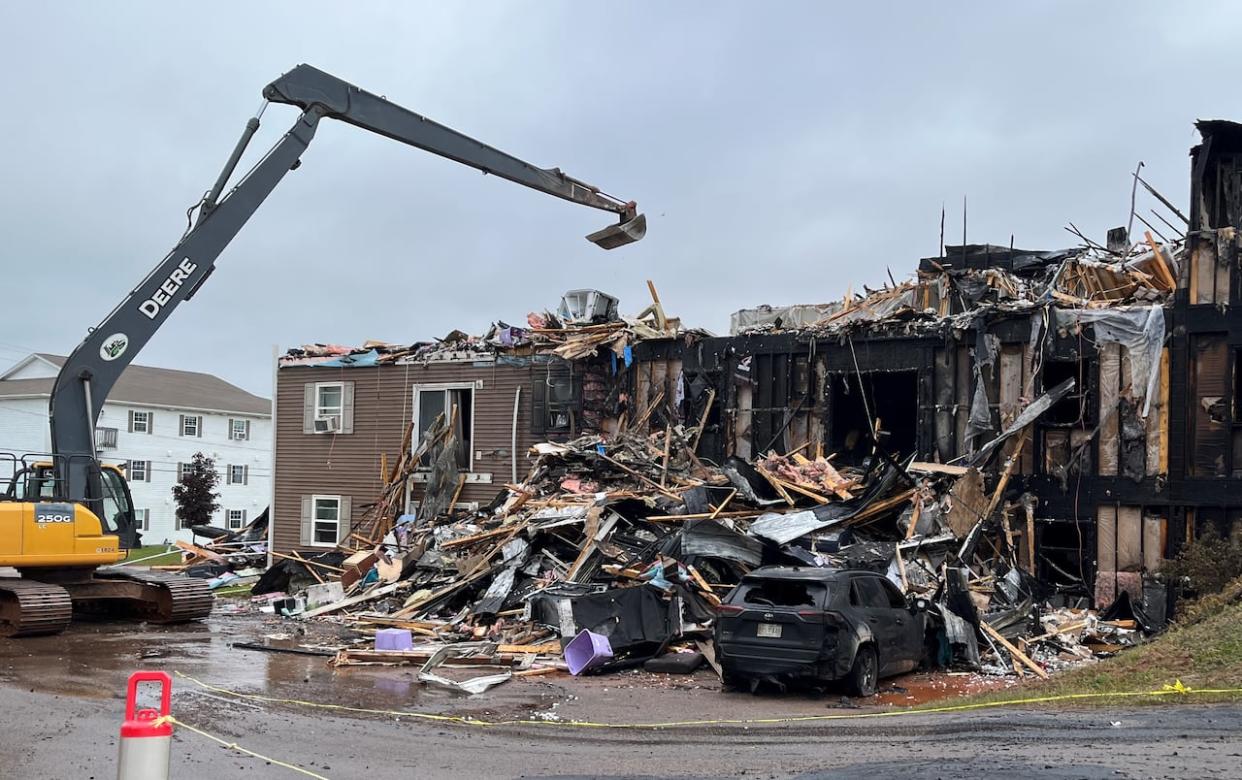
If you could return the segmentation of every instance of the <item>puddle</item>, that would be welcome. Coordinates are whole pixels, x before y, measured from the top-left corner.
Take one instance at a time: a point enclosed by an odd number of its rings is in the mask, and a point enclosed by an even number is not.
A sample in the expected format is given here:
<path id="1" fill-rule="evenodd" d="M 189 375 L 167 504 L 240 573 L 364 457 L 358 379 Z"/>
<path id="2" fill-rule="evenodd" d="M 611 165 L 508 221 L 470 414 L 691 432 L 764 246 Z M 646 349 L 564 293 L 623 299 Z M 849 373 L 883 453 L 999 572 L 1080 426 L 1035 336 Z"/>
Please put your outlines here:
<path id="1" fill-rule="evenodd" d="M 0 639 L 0 683 L 36 689 L 47 693 L 96 699 L 123 698 L 129 674 L 140 669 L 179 672 L 231 690 L 280 698 L 365 708 L 451 713 L 484 705 L 491 709 L 518 711 L 536 707 L 542 695 L 538 686 L 510 683 L 479 698 L 422 686 L 417 680 L 417 667 L 353 667 L 336 670 L 328 665 L 329 656 L 267 652 L 232 647 L 236 641 L 287 647 L 345 644 L 355 634 L 333 624 L 296 622 L 254 614 L 248 615 L 215 615 L 201 623 L 167 626 L 120 622 L 102 623 L 76 621 L 60 636 Z M 174 700 L 195 701 L 195 707 L 226 701 L 174 676 Z M 267 639 L 271 634 L 289 638 Z"/>

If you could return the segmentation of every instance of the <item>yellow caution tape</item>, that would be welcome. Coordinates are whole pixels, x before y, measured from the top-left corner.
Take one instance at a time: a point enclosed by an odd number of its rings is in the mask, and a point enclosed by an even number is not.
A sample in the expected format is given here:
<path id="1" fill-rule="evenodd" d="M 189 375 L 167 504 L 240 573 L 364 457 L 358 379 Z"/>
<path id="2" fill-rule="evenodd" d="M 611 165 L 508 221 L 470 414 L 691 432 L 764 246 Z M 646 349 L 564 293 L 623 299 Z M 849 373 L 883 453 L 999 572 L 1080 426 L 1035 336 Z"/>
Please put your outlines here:
<path id="1" fill-rule="evenodd" d="M 1070 701 L 1148 697 L 1203 695 L 1242 695 L 1242 688 L 1208 689 L 1194 689 L 1184 685 L 1180 680 L 1159 690 L 1126 692 L 1066 694 L 934 707 L 921 707 L 873 712 L 741 719 L 714 719 L 637 723 L 606 723 L 589 721 L 522 719 L 486 720 L 465 716 L 455 716 L 357 707 L 242 693 L 209 684 L 180 672 L 175 672 L 177 676 L 207 690 L 241 699 L 277 704 L 294 705 L 319 709 L 485 727 L 506 726 L 543 726 L 606 729 L 652 729 L 736 725 L 742 726 L 803 723 L 826 721 L 868 719 L 969 711 L 1020 705 Z"/>
<path id="2" fill-rule="evenodd" d="M 154 721 L 155 725 L 170 723 L 193 732 L 213 741 L 230 750 L 234 750 L 269 763 L 318 780 L 330 780 L 329 778 L 298 766 L 270 757 L 261 754 L 243 747 L 234 742 L 230 742 L 177 719 L 171 715 L 160 716 Z"/>

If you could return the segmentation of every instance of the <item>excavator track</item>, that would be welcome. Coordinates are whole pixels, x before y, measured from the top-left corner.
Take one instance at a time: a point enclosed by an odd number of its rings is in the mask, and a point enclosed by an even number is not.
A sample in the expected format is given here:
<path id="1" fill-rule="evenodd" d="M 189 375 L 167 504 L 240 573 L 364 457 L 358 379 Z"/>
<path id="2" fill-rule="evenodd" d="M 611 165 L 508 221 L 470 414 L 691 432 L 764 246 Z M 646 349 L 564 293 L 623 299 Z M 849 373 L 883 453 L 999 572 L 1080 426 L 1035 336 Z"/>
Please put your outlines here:
<path id="1" fill-rule="evenodd" d="M 159 572 L 113 568 L 100 568 L 90 582 L 67 586 L 72 597 L 75 611 L 84 614 L 104 618 L 118 618 L 129 617 L 160 623 L 179 623 L 202 619 L 210 613 L 214 603 L 214 598 L 205 580 Z"/>
<path id="2" fill-rule="evenodd" d="M 69 592 L 60 586 L 23 579 L 11 578 L 0 578 L 0 636 L 15 637 L 55 634 L 65 630 L 72 615 L 72 602 Z"/>

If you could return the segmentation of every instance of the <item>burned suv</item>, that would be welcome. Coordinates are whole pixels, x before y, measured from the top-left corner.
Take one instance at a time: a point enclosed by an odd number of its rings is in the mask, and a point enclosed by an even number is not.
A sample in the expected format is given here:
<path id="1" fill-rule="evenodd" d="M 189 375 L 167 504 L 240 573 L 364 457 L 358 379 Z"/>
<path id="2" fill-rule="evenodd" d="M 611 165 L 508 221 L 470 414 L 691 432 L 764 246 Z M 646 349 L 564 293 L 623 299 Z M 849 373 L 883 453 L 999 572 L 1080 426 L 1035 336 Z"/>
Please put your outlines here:
<path id="1" fill-rule="evenodd" d="M 749 680 L 770 679 L 844 680 L 851 693 L 862 696 L 872 695 L 880 678 L 916 669 L 924 657 L 927 614 L 920 604 L 909 604 L 896 586 L 876 572 L 800 567 L 768 566 L 750 572 L 716 610 L 715 649 L 726 686 L 737 687 Z"/>

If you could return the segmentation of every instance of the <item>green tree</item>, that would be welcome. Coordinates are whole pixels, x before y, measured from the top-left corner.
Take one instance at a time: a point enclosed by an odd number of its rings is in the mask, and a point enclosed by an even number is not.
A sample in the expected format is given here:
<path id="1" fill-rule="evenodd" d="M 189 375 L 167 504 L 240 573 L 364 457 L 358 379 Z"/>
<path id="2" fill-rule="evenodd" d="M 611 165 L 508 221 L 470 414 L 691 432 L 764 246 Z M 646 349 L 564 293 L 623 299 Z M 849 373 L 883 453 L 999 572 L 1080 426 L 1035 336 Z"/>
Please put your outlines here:
<path id="1" fill-rule="evenodd" d="M 214 514 L 221 506 L 218 502 L 219 494 L 216 490 L 220 477 L 215 467 L 215 460 L 198 451 L 194 456 L 188 468 L 184 469 L 180 479 L 172 488 L 173 496 L 177 506 L 176 513 L 180 527 L 186 528 L 197 525 L 209 525 Z"/>

